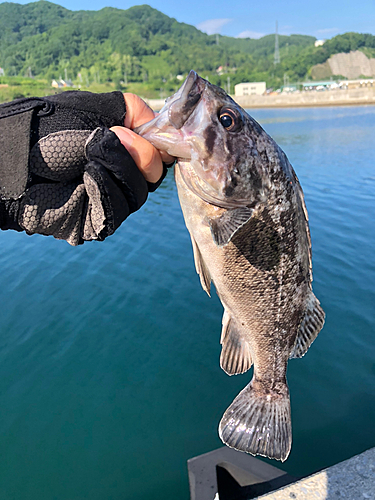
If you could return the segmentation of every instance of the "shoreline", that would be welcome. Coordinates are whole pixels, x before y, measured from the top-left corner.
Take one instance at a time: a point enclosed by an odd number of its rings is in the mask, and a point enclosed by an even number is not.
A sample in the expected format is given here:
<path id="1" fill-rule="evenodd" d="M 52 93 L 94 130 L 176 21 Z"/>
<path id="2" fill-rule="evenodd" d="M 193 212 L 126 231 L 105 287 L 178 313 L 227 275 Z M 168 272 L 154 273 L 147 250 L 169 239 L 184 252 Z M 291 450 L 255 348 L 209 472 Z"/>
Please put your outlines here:
<path id="1" fill-rule="evenodd" d="M 349 89 L 345 90 L 317 91 L 309 91 L 292 94 L 265 95 L 243 96 L 231 96 L 242 108 L 277 108 L 300 107 L 318 107 L 341 106 L 375 105 L 375 87 L 369 88 Z M 144 99 L 154 111 L 158 111 L 163 107 L 165 100 L 161 99 Z"/>

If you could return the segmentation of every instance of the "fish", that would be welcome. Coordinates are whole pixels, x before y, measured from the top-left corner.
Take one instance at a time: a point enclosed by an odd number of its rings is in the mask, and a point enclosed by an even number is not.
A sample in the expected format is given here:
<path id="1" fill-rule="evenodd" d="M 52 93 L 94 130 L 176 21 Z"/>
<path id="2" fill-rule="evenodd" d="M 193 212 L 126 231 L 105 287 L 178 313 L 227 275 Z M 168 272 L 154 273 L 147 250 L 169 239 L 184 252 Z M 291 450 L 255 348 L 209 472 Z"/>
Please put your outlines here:
<path id="1" fill-rule="evenodd" d="M 219 424 L 219 436 L 226 445 L 239 451 L 285 461 L 290 453 L 292 441 L 290 398 L 286 375 L 288 359 L 303 357 L 323 326 L 326 316 L 312 289 L 312 262 L 310 230 L 303 192 L 296 174 L 283 151 L 261 126 L 224 91 L 191 71 L 180 89 L 166 101 L 157 117 L 135 130 L 156 147 L 177 158 L 175 177 L 181 208 L 192 243 L 195 265 L 202 286 L 209 296 L 212 282 L 224 308 L 222 321 L 220 366 L 229 375 L 246 373 L 253 365 L 253 377 L 226 410 Z"/>

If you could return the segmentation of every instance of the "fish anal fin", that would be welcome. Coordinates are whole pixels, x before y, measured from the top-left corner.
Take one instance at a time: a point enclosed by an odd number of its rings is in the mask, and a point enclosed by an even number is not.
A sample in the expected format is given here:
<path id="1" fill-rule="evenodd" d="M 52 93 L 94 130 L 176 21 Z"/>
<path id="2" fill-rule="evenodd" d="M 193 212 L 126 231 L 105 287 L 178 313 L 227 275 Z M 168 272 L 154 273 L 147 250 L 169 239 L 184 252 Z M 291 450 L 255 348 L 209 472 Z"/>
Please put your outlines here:
<path id="1" fill-rule="evenodd" d="M 252 381 L 239 394 L 224 414 L 219 425 L 219 436 L 226 445 L 237 450 L 278 460 L 285 461 L 290 452 L 292 440 L 291 419 L 289 392 L 286 384 L 283 391 L 273 392 L 261 392 L 254 390 Z"/>
<path id="2" fill-rule="evenodd" d="M 252 215 L 253 209 L 246 207 L 239 207 L 241 208 L 226 210 L 220 217 L 209 218 L 208 221 L 214 241 L 220 247 L 227 245 L 240 228 L 248 222 Z"/>
<path id="3" fill-rule="evenodd" d="M 251 354 L 249 345 L 247 341 L 243 339 L 240 331 L 236 325 L 236 323 L 231 317 L 229 313 L 225 310 L 223 318 L 223 325 L 221 339 L 222 347 L 220 359 L 220 367 L 229 375 L 235 375 L 244 373 L 251 368 L 252 364 Z"/>
<path id="4" fill-rule="evenodd" d="M 310 292 L 305 313 L 298 331 L 295 343 L 288 358 L 300 358 L 304 356 L 312 343 L 316 338 L 324 324 L 325 318 L 325 314 L 318 300 L 312 292 Z"/>
<path id="5" fill-rule="evenodd" d="M 191 234 L 191 239 L 192 243 L 194 258 L 196 271 L 200 278 L 201 285 L 204 290 L 210 297 L 211 277 L 209 271 L 204 261 L 198 246 L 193 236 Z"/>

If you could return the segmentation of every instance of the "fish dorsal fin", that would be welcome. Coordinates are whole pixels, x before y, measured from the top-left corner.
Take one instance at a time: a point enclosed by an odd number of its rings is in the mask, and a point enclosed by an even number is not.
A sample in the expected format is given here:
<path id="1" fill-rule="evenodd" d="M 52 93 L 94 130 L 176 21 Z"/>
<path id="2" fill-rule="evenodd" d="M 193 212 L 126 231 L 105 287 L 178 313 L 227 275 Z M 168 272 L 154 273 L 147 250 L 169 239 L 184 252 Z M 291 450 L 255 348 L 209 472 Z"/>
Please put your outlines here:
<path id="1" fill-rule="evenodd" d="M 221 339 L 222 349 L 220 359 L 220 367 L 229 375 L 234 375 L 244 373 L 252 367 L 252 362 L 249 344 L 243 337 L 235 322 L 228 312 L 225 309 L 223 317 L 223 323 Z"/>
<path id="2" fill-rule="evenodd" d="M 240 228 L 248 222 L 252 215 L 253 209 L 246 207 L 239 207 L 241 208 L 226 210 L 221 216 L 214 218 L 210 218 L 208 221 L 214 241 L 220 247 L 227 245 Z"/>
<path id="3" fill-rule="evenodd" d="M 325 314 L 318 300 L 312 292 L 310 292 L 306 310 L 297 334 L 296 340 L 294 346 L 291 351 L 289 358 L 299 358 L 304 356 L 312 343 L 316 338 L 324 324 L 325 318 Z"/>
<path id="4" fill-rule="evenodd" d="M 191 238 L 192 244 L 196 271 L 200 278 L 202 288 L 206 291 L 206 293 L 210 296 L 211 277 L 197 244 L 193 236 L 191 234 Z"/>

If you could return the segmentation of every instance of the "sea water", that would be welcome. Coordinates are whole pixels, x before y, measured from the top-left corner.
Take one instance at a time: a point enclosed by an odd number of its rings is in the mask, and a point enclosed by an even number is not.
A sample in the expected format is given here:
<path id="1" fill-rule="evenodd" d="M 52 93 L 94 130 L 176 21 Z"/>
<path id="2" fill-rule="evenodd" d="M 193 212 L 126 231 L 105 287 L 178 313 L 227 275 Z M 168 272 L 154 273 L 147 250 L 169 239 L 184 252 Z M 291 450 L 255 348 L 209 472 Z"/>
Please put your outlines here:
<path id="1" fill-rule="evenodd" d="M 0 278 L 0 500 L 187 500 L 189 495 L 186 460 L 222 446 L 217 433 L 218 422 L 228 405 L 250 379 L 250 373 L 230 378 L 219 367 L 222 307 L 214 291 L 210 300 L 201 288 L 194 267 L 191 246 L 179 206 L 172 172 L 139 212 L 131 216 L 114 235 L 102 243 L 92 242 L 76 248 L 50 237 L 30 236 L 9 231 L 1 233 Z M 292 403 L 293 447 L 286 463 L 270 462 L 294 475 L 305 475 L 345 459 L 375 445 L 375 153 L 375 107 L 249 110 L 286 152 L 302 184 L 309 213 L 313 248 L 314 291 L 327 314 L 326 325 L 305 357 L 289 362 L 288 377 Z"/>

